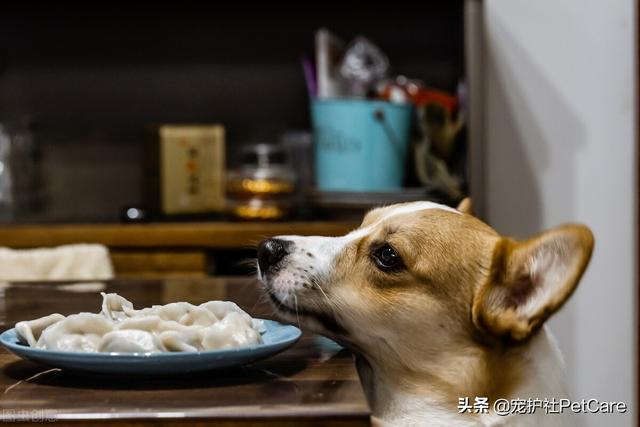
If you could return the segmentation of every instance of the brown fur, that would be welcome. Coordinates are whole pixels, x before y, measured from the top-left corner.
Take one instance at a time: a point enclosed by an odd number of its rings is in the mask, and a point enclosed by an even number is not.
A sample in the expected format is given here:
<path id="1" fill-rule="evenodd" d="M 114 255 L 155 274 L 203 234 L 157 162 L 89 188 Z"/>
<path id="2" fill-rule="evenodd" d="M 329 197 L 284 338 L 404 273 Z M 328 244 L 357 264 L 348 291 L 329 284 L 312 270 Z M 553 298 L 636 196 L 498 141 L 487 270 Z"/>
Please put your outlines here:
<path id="1" fill-rule="evenodd" d="M 430 209 L 395 215 L 380 221 L 398 205 L 373 210 L 365 216 L 361 228 L 373 227 L 369 232 L 348 242 L 335 257 L 330 271 L 314 279 L 323 289 L 322 295 L 313 286 L 296 292 L 297 302 L 302 309 L 330 316 L 345 330 L 338 334 L 326 330 L 311 321 L 311 327 L 351 347 L 365 358 L 378 382 L 388 388 L 412 394 L 428 395 L 454 408 L 460 396 L 487 396 L 492 400 L 507 396 L 524 381 L 520 374 L 523 364 L 527 364 L 526 343 L 550 315 L 560 308 L 574 290 L 588 263 L 593 245 L 593 237 L 586 227 L 578 225 L 562 226 L 522 242 L 502 237 L 493 229 L 473 216 L 439 209 Z M 391 272 L 381 271 L 372 261 L 372 252 L 382 244 L 391 245 L 404 261 L 404 268 Z M 471 202 L 464 200 L 460 209 L 470 213 Z M 552 278 L 540 267 L 550 264 Z M 373 403 L 381 411 L 382 402 Z M 374 389 L 371 399 L 377 399 Z"/>

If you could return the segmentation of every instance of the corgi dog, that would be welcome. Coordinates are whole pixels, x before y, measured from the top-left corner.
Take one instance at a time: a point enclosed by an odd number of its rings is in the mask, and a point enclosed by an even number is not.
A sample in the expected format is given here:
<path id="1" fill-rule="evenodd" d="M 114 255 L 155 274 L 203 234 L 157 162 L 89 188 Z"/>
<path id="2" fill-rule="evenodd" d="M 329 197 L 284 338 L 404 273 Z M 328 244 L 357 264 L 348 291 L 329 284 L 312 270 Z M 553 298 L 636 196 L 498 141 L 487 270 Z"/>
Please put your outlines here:
<path id="1" fill-rule="evenodd" d="M 258 275 L 279 316 L 292 323 L 299 321 L 302 327 L 335 340 L 354 352 L 359 375 L 376 424 L 397 426 L 551 426 L 572 424 L 568 414 L 552 414 L 539 407 L 525 411 L 502 407 L 497 411 L 494 402 L 517 399 L 538 401 L 567 398 L 561 355 L 544 322 L 565 303 L 574 291 L 590 260 L 594 241 L 591 231 L 584 225 L 562 225 L 522 241 L 504 237 L 470 213 L 472 203 L 466 198 L 457 209 L 430 202 L 412 202 L 374 209 L 365 216 L 359 228 L 342 237 L 278 236 L 261 242 L 258 249 Z"/>

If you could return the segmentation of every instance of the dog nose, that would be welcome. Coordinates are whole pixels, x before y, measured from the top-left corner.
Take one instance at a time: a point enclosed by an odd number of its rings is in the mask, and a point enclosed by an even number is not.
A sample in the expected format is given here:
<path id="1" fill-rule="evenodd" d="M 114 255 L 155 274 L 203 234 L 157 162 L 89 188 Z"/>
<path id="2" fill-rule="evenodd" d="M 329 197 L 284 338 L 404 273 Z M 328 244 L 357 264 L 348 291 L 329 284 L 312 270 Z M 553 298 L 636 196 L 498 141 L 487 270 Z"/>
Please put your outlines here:
<path id="1" fill-rule="evenodd" d="M 271 267 L 281 261 L 287 254 L 287 248 L 290 242 L 281 239 L 277 239 L 266 239 L 261 242 L 258 247 L 258 263 L 261 271 L 266 272 Z"/>

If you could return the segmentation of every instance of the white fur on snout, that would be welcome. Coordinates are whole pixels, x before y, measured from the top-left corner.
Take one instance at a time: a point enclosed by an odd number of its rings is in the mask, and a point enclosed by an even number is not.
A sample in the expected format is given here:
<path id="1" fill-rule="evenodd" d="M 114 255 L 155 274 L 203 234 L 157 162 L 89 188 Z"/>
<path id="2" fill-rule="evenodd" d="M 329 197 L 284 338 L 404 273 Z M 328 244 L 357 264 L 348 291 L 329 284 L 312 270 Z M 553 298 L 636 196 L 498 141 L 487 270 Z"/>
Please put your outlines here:
<path id="1" fill-rule="evenodd" d="M 293 243 L 289 248 L 289 252 L 282 267 L 282 272 L 294 270 L 298 272 L 297 276 L 302 276 L 306 278 L 313 276 L 321 276 L 331 271 L 334 259 L 341 251 L 347 242 L 345 237 L 332 237 L 310 236 L 306 237 L 300 236 L 278 236 L 277 238 L 292 242 Z"/>
<path id="2" fill-rule="evenodd" d="M 271 287 L 272 291 L 281 302 L 293 306 L 293 295 L 298 288 L 302 286 L 291 272 L 286 270 L 282 270 L 271 280 Z"/>
<path id="3" fill-rule="evenodd" d="M 339 239 L 326 237 L 277 236 L 276 238 L 292 243 L 288 246 L 288 253 L 280 263 L 278 270 L 267 278 L 271 291 L 279 300 L 290 308 L 294 308 L 295 302 L 294 294 L 301 292 L 305 288 L 311 288 L 321 281 L 330 270 L 331 264 L 335 256 L 340 250 L 342 246 L 337 244 Z"/>

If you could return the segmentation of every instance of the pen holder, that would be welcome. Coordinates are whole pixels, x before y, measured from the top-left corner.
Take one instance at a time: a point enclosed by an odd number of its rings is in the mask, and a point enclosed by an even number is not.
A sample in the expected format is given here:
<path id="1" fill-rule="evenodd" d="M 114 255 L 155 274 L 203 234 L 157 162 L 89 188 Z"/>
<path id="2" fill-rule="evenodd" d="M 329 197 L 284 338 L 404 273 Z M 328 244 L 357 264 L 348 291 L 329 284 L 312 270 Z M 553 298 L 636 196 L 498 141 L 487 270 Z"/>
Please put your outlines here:
<path id="1" fill-rule="evenodd" d="M 405 159 L 409 138 L 412 114 L 412 106 L 372 100 L 339 100 L 313 100 L 311 108 L 314 136 L 315 153 L 316 187 L 322 191 L 343 191 L 366 192 L 390 191 L 402 188 Z"/>

